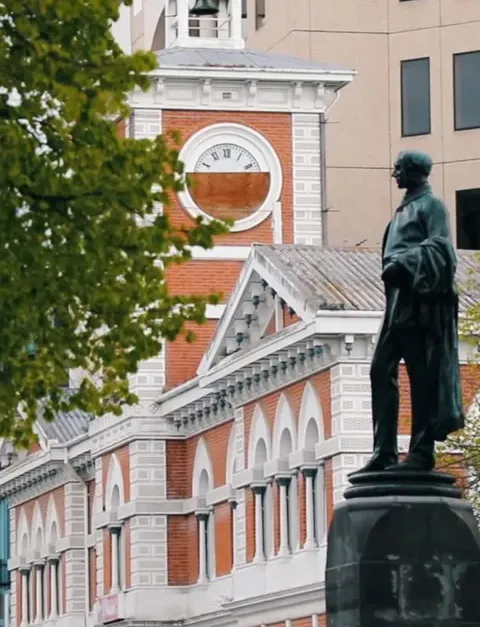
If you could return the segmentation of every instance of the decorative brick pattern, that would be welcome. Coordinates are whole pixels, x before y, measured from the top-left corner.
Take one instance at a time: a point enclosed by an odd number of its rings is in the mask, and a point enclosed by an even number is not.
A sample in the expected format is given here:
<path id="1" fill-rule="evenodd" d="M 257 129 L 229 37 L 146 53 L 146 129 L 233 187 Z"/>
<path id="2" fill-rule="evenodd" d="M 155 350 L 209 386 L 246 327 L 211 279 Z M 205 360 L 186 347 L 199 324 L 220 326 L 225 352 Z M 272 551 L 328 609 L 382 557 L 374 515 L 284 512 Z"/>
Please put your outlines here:
<path id="1" fill-rule="evenodd" d="M 21 604 L 21 599 L 18 597 L 17 592 L 18 587 L 17 582 L 18 574 L 14 572 L 11 573 L 10 594 L 10 607 L 11 625 L 16 625 L 20 623 L 19 617 L 17 615 L 17 608 L 18 604 Z M 17 531 L 16 520 L 16 509 L 12 507 L 9 511 L 10 543 L 10 555 L 14 556 L 17 555 L 17 541 L 16 537 Z"/>
<path id="2" fill-rule="evenodd" d="M 74 613 L 83 613 L 85 606 L 85 574 L 84 553 L 83 549 L 75 549 L 65 553 L 65 606 L 67 614 Z"/>
<path id="3" fill-rule="evenodd" d="M 85 555 L 83 549 L 71 549 L 64 554 L 65 583 L 65 606 L 67 614 L 84 611 L 85 605 Z M 84 535 L 86 531 L 84 527 L 84 486 L 80 483 L 70 483 L 65 486 L 65 535 L 73 540 L 76 546 L 81 547 L 84 543 Z"/>
<path id="4" fill-rule="evenodd" d="M 131 376 L 130 381 L 131 390 L 138 395 L 141 401 L 150 400 L 155 400 L 165 384 L 165 355 L 163 351 L 156 357 L 140 363 L 136 374 Z M 129 128 L 130 136 L 136 139 L 154 139 L 162 133 L 162 111 L 155 109 L 134 109 L 131 118 Z M 147 224 L 153 220 L 157 214 L 163 214 L 163 208 L 161 204 L 155 204 L 153 213 L 145 218 L 144 223 Z"/>
<path id="5" fill-rule="evenodd" d="M 104 581 L 104 562 L 103 539 L 103 534 L 102 530 L 95 530 L 96 570 L 96 596 L 99 597 L 103 595 Z M 95 486 L 94 509 L 94 519 L 96 514 L 100 514 L 103 510 L 104 497 L 103 482 L 103 459 L 100 457 L 95 460 Z"/>
<path id="6" fill-rule="evenodd" d="M 369 375 L 370 367 L 368 363 L 342 363 L 331 368 L 331 392 L 332 414 L 332 435 L 367 434 L 371 435 L 371 389 Z"/>
<path id="7" fill-rule="evenodd" d="M 167 584 L 167 516 L 135 516 L 130 521 L 131 551 L 131 579 L 132 587 L 153 586 L 162 586 Z"/>
<path id="8" fill-rule="evenodd" d="M 312 114 L 293 114 L 292 119 L 293 151 L 294 220 L 294 243 L 321 245 L 322 239 L 321 186 L 320 120 L 318 115 Z"/>
<path id="9" fill-rule="evenodd" d="M 130 551 L 131 557 L 130 574 L 132 587 L 165 585 L 167 581 L 167 516 L 135 516 L 130 519 Z M 133 441 L 129 447 L 130 471 L 130 500 L 154 504 L 167 497 L 166 482 L 166 441 L 153 441 Z"/>

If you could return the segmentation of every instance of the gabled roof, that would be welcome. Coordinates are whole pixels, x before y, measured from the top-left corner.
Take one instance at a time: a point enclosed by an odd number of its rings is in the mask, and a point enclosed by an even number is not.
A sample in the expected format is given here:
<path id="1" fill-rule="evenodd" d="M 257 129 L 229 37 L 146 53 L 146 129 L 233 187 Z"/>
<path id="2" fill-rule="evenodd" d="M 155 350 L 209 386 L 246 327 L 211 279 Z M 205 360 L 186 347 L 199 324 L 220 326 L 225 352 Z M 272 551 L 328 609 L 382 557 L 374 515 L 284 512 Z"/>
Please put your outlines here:
<path id="1" fill-rule="evenodd" d="M 314 62 L 293 57 L 264 52 L 257 52 L 244 50 L 224 49 L 170 47 L 156 52 L 160 67 L 207 68 L 213 68 L 217 67 L 235 69 L 278 70 L 307 71 L 323 73 L 333 72 L 338 73 L 345 72 L 346 76 L 351 76 L 352 71 L 344 67 L 331 64 Z"/>
<path id="2" fill-rule="evenodd" d="M 383 310 L 385 303 L 383 283 L 381 279 L 381 255 L 378 249 L 353 248 L 347 249 L 336 249 L 311 246 L 289 245 L 266 245 L 257 248 L 258 253 L 263 257 L 270 272 L 279 273 L 299 291 L 304 299 L 311 305 L 321 310 L 339 309 L 343 310 L 376 311 Z M 457 279 L 460 289 L 460 310 L 464 311 L 478 302 L 480 295 L 469 287 L 470 280 L 480 281 L 480 259 L 478 251 L 457 250 Z"/>
<path id="3" fill-rule="evenodd" d="M 231 354 L 257 346 L 265 330 L 265 319 L 270 320 L 275 307 L 272 295 L 277 295 L 304 322 L 312 321 L 318 311 L 382 312 L 385 304 L 383 285 L 381 278 L 381 255 L 379 250 L 361 248 L 337 249 L 294 244 L 290 245 L 254 245 L 235 287 L 209 347 L 199 368 L 199 374 L 204 374 L 217 363 Z M 460 289 L 460 310 L 464 311 L 479 301 L 480 295 L 468 284 L 473 278 L 480 283 L 480 267 L 478 251 L 457 251 L 458 260 L 457 279 Z M 256 337 L 237 345 L 235 339 L 246 315 L 252 311 L 253 296 L 259 296 L 262 312 L 261 321 L 263 325 Z M 245 332 L 248 340 L 249 330 Z"/>

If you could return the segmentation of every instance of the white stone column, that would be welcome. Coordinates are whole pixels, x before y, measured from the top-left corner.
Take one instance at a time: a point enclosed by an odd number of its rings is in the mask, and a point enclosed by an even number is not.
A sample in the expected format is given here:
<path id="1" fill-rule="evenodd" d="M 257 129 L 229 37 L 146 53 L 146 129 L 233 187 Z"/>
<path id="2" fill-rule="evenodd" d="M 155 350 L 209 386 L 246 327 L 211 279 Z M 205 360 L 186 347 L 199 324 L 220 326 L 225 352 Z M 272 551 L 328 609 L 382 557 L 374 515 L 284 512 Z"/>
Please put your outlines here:
<path id="1" fill-rule="evenodd" d="M 35 581 L 35 617 L 34 622 L 37 624 L 43 621 L 43 579 L 42 575 L 45 564 L 42 560 L 34 563 Z"/>
<path id="2" fill-rule="evenodd" d="M 208 558 L 207 554 L 208 546 L 207 540 L 208 526 L 208 520 L 209 516 L 208 512 L 202 512 L 195 512 L 198 522 L 198 541 L 199 563 L 198 583 L 204 583 L 208 581 Z"/>
<path id="3" fill-rule="evenodd" d="M 278 554 L 281 556 L 286 556 L 290 554 L 289 537 L 289 522 L 288 499 L 288 494 L 287 492 L 290 478 L 282 477 L 277 479 L 277 482 L 279 486 L 280 516 L 280 545 Z"/>
<path id="4" fill-rule="evenodd" d="M 188 0 L 177 0 L 177 37 L 179 45 L 182 45 L 182 42 L 188 39 L 189 33 L 189 4 Z"/>
<path id="5" fill-rule="evenodd" d="M 265 485 L 258 485 L 253 487 L 252 485 L 255 496 L 255 551 L 254 562 L 265 562 L 264 532 L 264 518 L 263 505 L 262 501 L 265 490 Z"/>
<path id="6" fill-rule="evenodd" d="M 119 545 L 121 526 L 117 524 L 109 526 L 109 529 L 111 537 L 111 588 L 110 592 L 113 594 L 118 592 L 120 588 L 119 573 L 120 562 L 119 561 Z"/>
<path id="7" fill-rule="evenodd" d="M 303 469 L 303 471 L 305 481 L 306 521 L 306 538 L 304 546 L 305 549 L 312 549 L 317 546 L 315 528 L 315 511 L 314 488 L 314 482 L 316 470 L 312 468 Z"/>
<path id="8" fill-rule="evenodd" d="M 59 604 L 58 601 L 59 597 L 58 582 L 58 574 L 59 556 L 55 555 L 48 558 L 49 565 L 50 585 L 50 610 L 49 619 L 56 619 L 58 615 L 58 608 Z"/>
<path id="9" fill-rule="evenodd" d="M 242 9 L 241 11 L 242 0 L 230 0 L 231 9 L 230 10 L 230 35 L 231 39 L 236 41 L 241 42 L 242 38 Z"/>
<path id="10" fill-rule="evenodd" d="M 21 586 L 22 608 L 22 616 L 21 627 L 26 627 L 29 623 L 29 597 L 30 593 L 29 586 L 29 577 L 30 567 L 24 567 L 20 569 L 21 577 Z"/>

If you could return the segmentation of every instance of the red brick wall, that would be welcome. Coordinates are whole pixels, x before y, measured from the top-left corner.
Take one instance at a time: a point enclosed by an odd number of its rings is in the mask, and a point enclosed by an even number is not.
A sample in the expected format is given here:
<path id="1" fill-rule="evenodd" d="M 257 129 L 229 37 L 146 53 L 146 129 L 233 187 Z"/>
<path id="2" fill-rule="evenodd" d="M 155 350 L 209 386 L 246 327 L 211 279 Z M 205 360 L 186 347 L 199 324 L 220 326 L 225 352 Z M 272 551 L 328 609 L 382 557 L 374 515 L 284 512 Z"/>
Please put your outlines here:
<path id="1" fill-rule="evenodd" d="M 225 422 L 201 434 L 182 441 L 169 440 L 166 444 L 167 460 L 167 498 L 190 498 L 192 494 L 192 477 L 196 451 L 199 439 L 203 438 L 212 463 L 214 487 L 224 486 L 226 482 L 226 463 L 229 437 L 233 426 L 233 422 Z"/>
<path id="2" fill-rule="evenodd" d="M 103 592 L 105 595 L 109 593 L 112 585 L 112 575 L 111 552 L 111 535 L 109 529 L 104 529 L 103 532 Z"/>
<path id="3" fill-rule="evenodd" d="M 245 504 L 246 512 L 246 561 L 251 562 L 253 561 L 255 554 L 255 496 L 252 490 L 246 490 L 246 500 Z"/>
<path id="4" fill-rule="evenodd" d="M 291 115 L 282 113 L 262 113 L 236 112 L 235 117 L 235 122 L 249 127 L 263 135 L 271 144 L 276 151 L 282 165 L 284 181 L 281 197 L 282 205 L 282 218 L 284 243 L 291 243 L 293 239 L 293 207 L 292 162 L 292 130 Z M 182 143 L 186 142 L 193 134 L 205 127 L 218 123 L 232 121 L 232 112 L 184 111 L 163 111 L 163 128 L 165 133 L 174 130 L 180 131 Z M 269 218 L 259 225 L 249 230 L 217 237 L 217 244 L 249 244 L 253 242 L 259 242 L 272 243 L 271 219 Z M 189 214 L 182 209 L 175 197 L 167 210 L 174 224 L 193 225 L 193 221 Z"/>
<path id="5" fill-rule="evenodd" d="M 195 583 L 198 578 L 198 571 L 199 567 L 198 558 L 198 523 L 194 514 L 186 516 L 168 516 L 168 563 L 169 567 L 168 578 L 169 585 L 186 585 Z"/>
<path id="6" fill-rule="evenodd" d="M 93 547 L 89 549 L 88 557 L 89 561 L 89 609 L 92 610 L 97 597 L 97 574 L 96 553 L 96 549 Z"/>
<path id="7" fill-rule="evenodd" d="M 196 377 L 198 367 L 210 343 L 218 322 L 217 320 L 208 320 L 202 325 L 190 323 L 186 325 L 186 330 L 195 333 L 195 339 L 193 343 L 187 342 L 184 335 L 179 336 L 174 342 L 166 344 L 166 389 L 171 389 L 186 381 Z"/>
<path id="8" fill-rule="evenodd" d="M 401 365 L 399 373 L 400 400 L 399 421 L 399 433 L 409 435 L 410 433 L 411 410 L 410 387 L 407 371 L 405 366 Z M 461 372 L 462 395 L 465 413 L 466 412 L 480 389 L 480 366 L 472 364 L 470 365 L 461 365 Z"/>
<path id="9" fill-rule="evenodd" d="M 232 509 L 230 503 L 225 502 L 215 506 L 214 510 L 215 530 L 215 548 L 216 570 L 216 576 L 222 576 L 230 573 L 233 565 L 232 559 L 233 555 L 232 536 Z"/>

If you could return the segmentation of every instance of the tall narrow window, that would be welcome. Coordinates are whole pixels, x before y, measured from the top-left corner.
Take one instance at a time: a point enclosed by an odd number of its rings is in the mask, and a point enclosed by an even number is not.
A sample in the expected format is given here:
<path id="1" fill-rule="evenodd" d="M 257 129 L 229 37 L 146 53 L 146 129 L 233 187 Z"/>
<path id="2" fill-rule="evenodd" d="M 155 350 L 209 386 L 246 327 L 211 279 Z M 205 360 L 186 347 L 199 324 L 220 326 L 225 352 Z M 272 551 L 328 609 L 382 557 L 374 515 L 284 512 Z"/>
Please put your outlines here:
<path id="1" fill-rule="evenodd" d="M 457 246 L 459 249 L 480 250 L 480 189 L 476 189 L 460 190 L 456 192 L 456 216 Z"/>
<path id="2" fill-rule="evenodd" d="M 454 55 L 454 104 L 455 130 L 466 130 L 476 128 L 480 128 L 480 51 L 474 51 Z"/>
<path id="3" fill-rule="evenodd" d="M 430 80 L 430 58 L 421 58 L 419 59 L 406 60 L 401 62 L 401 100 L 402 134 L 403 137 L 427 134 L 431 132 Z"/>
<path id="4" fill-rule="evenodd" d="M 255 7 L 256 29 L 258 30 L 264 23 L 266 19 L 266 0 L 255 0 Z"/>

